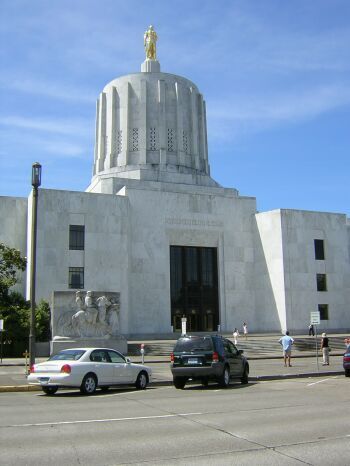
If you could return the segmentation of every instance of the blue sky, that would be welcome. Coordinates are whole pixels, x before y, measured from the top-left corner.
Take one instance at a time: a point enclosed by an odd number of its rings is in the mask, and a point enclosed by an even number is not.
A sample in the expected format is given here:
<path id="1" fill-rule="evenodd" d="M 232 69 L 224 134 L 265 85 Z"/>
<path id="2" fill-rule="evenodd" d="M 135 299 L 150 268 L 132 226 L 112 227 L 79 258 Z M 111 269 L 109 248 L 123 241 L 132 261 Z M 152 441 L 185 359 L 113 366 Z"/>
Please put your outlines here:
<path id="1" fill-rule="evenodd" d="M 181 75 L 195 82 L 204 95 L 207 105 L 209 156 L 213 178 L 224 186 L 237 188 L 241 195 L 256 196 L 259 211 L 284 208 L 350 213 L 349 155 L 350 149 L 350 0 L 189 0 L 185 1 L 53 0 L 0 0 L 0 195 L 27 196 L 30 190 L 31 164 L 38 160 L 43 166 L 42 187 L 69 190 L 85 190 L 91 179 L 94 143 L 95 101 L 105 84 L 118 76 L 140 71 L 140 64 L 144 60 L 143 33 L 149 24 L 153 24 L 159 36 L 157 52 L 162 71 Z"/>

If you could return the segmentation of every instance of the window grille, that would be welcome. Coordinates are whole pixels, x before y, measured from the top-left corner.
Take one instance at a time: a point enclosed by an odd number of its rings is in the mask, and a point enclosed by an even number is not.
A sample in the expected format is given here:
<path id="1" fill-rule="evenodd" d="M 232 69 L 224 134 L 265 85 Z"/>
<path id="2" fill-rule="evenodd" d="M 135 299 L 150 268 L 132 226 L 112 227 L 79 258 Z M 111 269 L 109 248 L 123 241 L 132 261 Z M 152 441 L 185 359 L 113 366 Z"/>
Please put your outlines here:
<path id="1" fill-rule="evenodd" d="M 69 249 L 72 250 L 84 250 L 85 230 L 85 226 L 83 225 L 70 225 L 69 228 Z"/>
<path id="2" fill-rule="evenodd" d="M 316 275 L 317 291 L 327 291 L 327 285 L 326 274 L 318 274 Z"/>
<path id="3" fill-rule="evenodd" d="M 318 309 L 320 313 L 320 320 L 329 320 L 329 317 L 328 304 L 319 304 L 318 307 Z"/>
<path id="4" fill-rule="evenodd" d="M 156 128 L 152 127 L 151 126 L 149 133 L 149 147 L 150 151 L 156 151 Z"/>
<path id="5" fill-rule="evenodd" d="M 167 141 L 168 139 L 167 148 L 168 152 L 174 152 L 174 133 L 175 133 L 174 129 L 168 128 L 167 135 Z"/>
<path id="6" fill-rule="evenodd" d="M 72 289 L 83 289 L 84 287 L 84 268 L 82 267 L 69 267 L 69 288 Z"/>
<path id="7" fill-rule="evenodd" d="M 187 155 L 188 153 L 188 135 L 186 131 L 183 131 L 183 150 Z"/>
<path id="8" fill-rule="evenodd" d="M 139 135 L 138 128 L 133 128 L 132 131 L 132 151 L 138 151 L 139 149 L 139 141 L 138 143 Z"/>
<path id="9" fill-rule="evenodd" d="M 122 130 L 118 130 L 117 133 L 117 152 L 118 154 L 122 152 Z"/>

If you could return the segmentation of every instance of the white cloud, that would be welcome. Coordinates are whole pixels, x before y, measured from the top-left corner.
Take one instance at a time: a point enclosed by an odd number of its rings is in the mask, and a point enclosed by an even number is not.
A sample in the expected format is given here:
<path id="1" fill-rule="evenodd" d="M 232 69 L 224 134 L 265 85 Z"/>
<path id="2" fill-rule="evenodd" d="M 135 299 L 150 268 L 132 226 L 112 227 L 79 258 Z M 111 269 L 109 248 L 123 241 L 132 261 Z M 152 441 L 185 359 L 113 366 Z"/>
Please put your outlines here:
<path id="1" fill-rule="evenodd" d="M 207 115 L 209 123 L 209 134 L 218 139 L 236 139 L 239 135 L 259 131 L 287 123 L 293 123 L 317 117 L 329 111 L 350 105 L 350 86 L 337 85 L 331 85 L 322 87 L 305 89 L 299 92 L 295 91 L 270 93 L 266 95 L 231 95 L 225 101 L 217 100 L 207 101 Z"/>
<path id="2" fill-rule="evenodd" d="M 82 119 L 76 119 L 72 120 L 68 119 L 58 119 L 36 118 L 30 118 L 19 116 L 7 116 L 5 117 L 0 117 L 0 124 L 14 128 L 18 128 L 65 135 L 82 136 L 90 136 L 92 129 L 91 121 Z"/>
<path id="3" fill-rule="evenodd" d="M 13 90 L 36 95 L 40 95 L 62 100 L 75 101 L 82 103 L 87 103 L 92 104 L 96 99 L 96 97 L 93 90 L 74 87 L 60 83 L 51 82 L 40 79 L 32 78 L 14 79 L 10 76 L 5 76 L 3 75 L 0 82 L 1 88 Z"/>

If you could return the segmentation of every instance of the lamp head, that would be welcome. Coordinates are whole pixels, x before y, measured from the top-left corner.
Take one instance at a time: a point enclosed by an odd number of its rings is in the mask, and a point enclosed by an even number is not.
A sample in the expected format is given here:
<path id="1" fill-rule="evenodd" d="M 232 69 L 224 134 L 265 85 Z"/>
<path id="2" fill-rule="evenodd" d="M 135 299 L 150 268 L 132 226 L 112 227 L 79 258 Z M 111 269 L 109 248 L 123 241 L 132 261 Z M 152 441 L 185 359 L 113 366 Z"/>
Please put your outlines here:
<path id="1" fill-rule="evenodd" d="M 41 172 L 42 166 L 37 162 L 32 165 L 32 185 L 34 188 L 38 188 L 41 184 Z"/>

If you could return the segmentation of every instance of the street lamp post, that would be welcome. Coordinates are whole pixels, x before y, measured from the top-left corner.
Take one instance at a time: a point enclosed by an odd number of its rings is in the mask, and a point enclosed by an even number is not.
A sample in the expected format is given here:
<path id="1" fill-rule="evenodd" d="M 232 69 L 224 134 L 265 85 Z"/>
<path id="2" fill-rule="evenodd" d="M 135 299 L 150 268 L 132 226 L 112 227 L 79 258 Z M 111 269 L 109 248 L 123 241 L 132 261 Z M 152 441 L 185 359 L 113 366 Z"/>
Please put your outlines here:
<path id="1" fill-rule="evenodd" d="M 41 184 L 41 165 L 37 162 L 32 165 L 32 184 L 33 188 L 32 209 L 31 236 L 31 256 L 30 279 L 30 302 L 31 306 L 30 325 L 29 343 L 30 361 L 30 366 L 35 363 L 35 290 L 36 268 L 36 251 L 37 229 L 37 212 L 38 192 L 38 188 Z"/>

